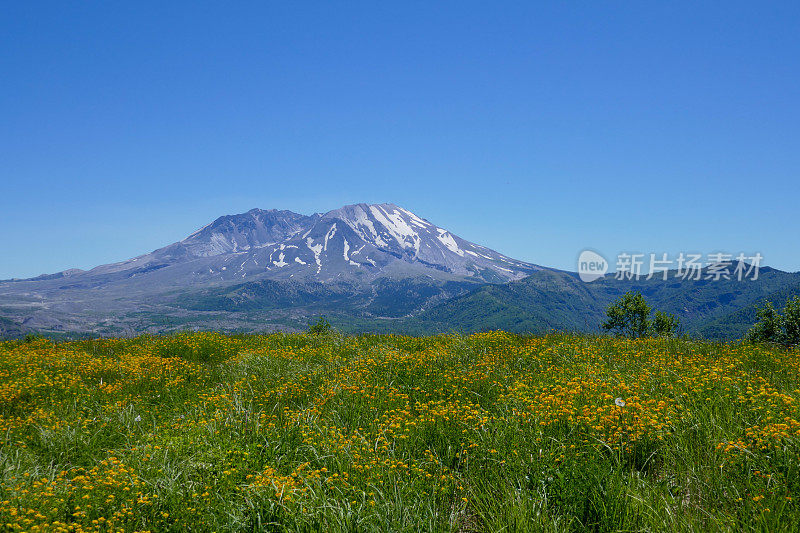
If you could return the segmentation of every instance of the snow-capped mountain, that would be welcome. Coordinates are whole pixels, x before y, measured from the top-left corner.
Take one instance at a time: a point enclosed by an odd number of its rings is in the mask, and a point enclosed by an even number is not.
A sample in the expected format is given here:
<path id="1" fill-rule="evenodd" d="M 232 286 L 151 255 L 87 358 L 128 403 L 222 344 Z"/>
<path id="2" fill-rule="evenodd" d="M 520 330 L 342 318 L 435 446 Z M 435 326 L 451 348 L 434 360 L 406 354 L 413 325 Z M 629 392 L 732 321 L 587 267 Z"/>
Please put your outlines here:
<path id="1" fill-rule="evenodd" d="M 522 262 L 468 241 L 401 207 L 391 204 L 355 204 L 322 214 L 304 215 L 286 211 L 256 209 L 240 214 L 220 217 L 180 241 L 132 259 L 83 271 L 74 269 L 30 279 L 0 281 L 0 335 L 20 336 L 28 332 L 80 332 L 99 336 L 183 330 L 187 328 L 244 331 L 306 328 L 309 321 L 324 314 L 352 331 L 391 331 L 397 324 L 411 332 L 464 330 L 473 331 L 499 327 L 519 331 L 543 331 L 555 327 L 592 330 L 603 316 L 605 306 L 625 291 L 636 290 L 662 296 L 662 307 L 717 332 L 723 319 L 747 328 L 741 317 L 764 298 L 783 298 L 798 291 L 797 275 L 768 270 L 744 291 L 726 284 L 667 284 L 658 280 L 617 282 L 612 277 L 586 285 L 575 275 Z M 738 303 L 687 312 L 684 304 L 673 310 L 669 301 L 686 302 L 686 292 L 707 291 L 703 302 L 715 300 Z"/>
<path id="2" fill-rule="evenodd" d="M 223 216 L 193 233 L 182 241 L 173 245 L 185 249 L 189 255 L 196 257 L 204 257 L 250 250 L 285 241 L 311 225 L 318 219 L 319 215 L 306 216 L 285 210 L 269 210 L 253 209 L 243 214 Z"/>
<path id="3" fill-rule="evenodd" d="M 149 253 L 122 262 L 99 266 L 88 272 L 95 274 L 101 274 L 133 270 L 140 271 L 147 268 L 161 268 L 198 259 L 254 251 L 286 240 L 311 226 L 321 216 L 317 214 L 308 216 L 285 210 L 269 210 L 253 209 L 245 213 L 222 216 L 191 234 L 182 240 Z"/>
<path id="4" fill-rule="evenodd" d="M 287 211 L 254 209 L 242 214 L 223 216 L 178 242 L 123 262 L 100 266 L 86 272 L 69 273 L 72 283 L 91 280 L 93 284 L 146 277 L 156 286 L 196 285 L 208 282 L 265 279 L 312 279 L 321 282 L 350 279 L 367 281 L 380 277 L 403 278 L 424 275 L 445 279 L 466 279 L 494 283 L 520 279 L 541 267 L 510 258 L 488 248 L 470 242 L 394 204 L 354 204 L 322 214 L 303 215 Z"/>
<path id="5" fill-rule="evenodd" d="M 284 242 L 268 246 L 264 252 L 267 270 L 281 277 L 288 275 L 312 276 L 325 280 L 352 274 L 372 276 L 390 271 L 402 272 L 411 269 L 432 269 L 454 275 L 496 282 L 520 279 L 539 267 L 512 259 L 492 250 L 469 242 L 403 208 L 390 204 L 355 204 L 331 211 L 317 219 L 306 231 L 296 234 Z"/>
<path id="6" fill-rule="evenodd" d="M 26 280 L 0 281 L 0 305 L 21 324 L 52 329 L 96 330 L 107 323 L 135 329 L 142 312 L 157 322 L 194 312 L 217 312 L 227 308 L 294 315 L 297 306 L 315 305 L 315 312 L 322 310 L 355 312 L 370 316 L 404 316 L 485 283 L 502 283 L 522 278 L 542 267 L 513 259 L 487 248 L 470 242 L 401 207 L 391 204 L 353 204 L 322 214 L 304 215 L 288 211 L 254 209 L 245 213 L 220 217 L 178 242 L 122 262 L 99 266 L 87 271 L 73 269 Z M 226 325 L 235 326 L 236 318 L 225 315 Z"/>

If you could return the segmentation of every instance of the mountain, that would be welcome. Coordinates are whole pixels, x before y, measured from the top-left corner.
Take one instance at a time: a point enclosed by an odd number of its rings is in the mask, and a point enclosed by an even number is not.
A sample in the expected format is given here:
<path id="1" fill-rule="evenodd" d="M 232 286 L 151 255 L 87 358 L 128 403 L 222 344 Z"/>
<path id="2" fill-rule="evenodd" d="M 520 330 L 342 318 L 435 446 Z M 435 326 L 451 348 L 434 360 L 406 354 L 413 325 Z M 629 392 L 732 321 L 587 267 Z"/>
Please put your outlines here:
<path id="1" fill-rule="evenodd" d="M 26 332 L 25 328 L 19 324 L 9 319 L 0 316 L 0 340 L 8 338 L 14 338 L 23 336 Z"/>
<path id="2" fill-rule="evenodd" d="M 166 268 L 192 263 L 196 275 L 200 274 L 205 265 L 215 265 L 222 258 L 251 253 L 270 245 L 284 241 L 312 226 L 320 215 L 305 216 L 288 211 L 252 209 L 246 213 L 223 216 L 193 233 L 181 241 L 122 262 L 99 266 L 86 272 L 75 269 L 52 275 L 32 278 L 37 281 L 70 277 L 75 284 L 83 281 L 93 285 L 109 283 Z M 186 270 L 174 271 L 177 284 L 190 281 L 184 275 Z"/>
<path id="3" fill-rule="evenodd" d="M 370 205 L 358 204 L 347 206 L 327 213 L 314 222 L 312 226 L 281 243 L 265 247 L 260 256 L 266 258 L 266 267 L 276 278 L 301 277 L 329 281 L 342 278 L 387 276 L 396 278 L 414 275 L 433 275 L 432 270 L 454 276 L 489 282 L 503 282 L 524 277 L 540 267 L 512 259 L 492 250 L 469 242 L 400 207 L 390 204 Z"/>
<path id="4" fill-rule="evenodd" d="M 789 298 L 800 295 L 800 279 L 789 280 L 785 286 L 758 299 L 754 302 L 734 310 L 726 309 L 724 313 L 720 313 L 715 317 L 703 323 L 696 328 L 698 335 L 712 339 L 720 339 L 741 338 L 757 320 L 756 312 L 757 308 L 770 301 L 777 310 L 782 310 Z"/>
<path id="5" fill-rule="evenodd" d="M 653 308 L 675 314 L 679 318 L 686 333 L 716 340 L 741 338 L 754 322 L 756 306 L 770 300 L 780 309 L 789 296 L 800 295 L 800 273 L 789 273 L 763 266 L 757 280 L 719 279 L 680 280 L 676 278 L 675 271 L 668 272 L 667 278 L 620 280 L 610 275 L 590 283 L 583 282 L 573 273 L 550 270 L 539 271 L 522 280 L 502 285 L 482 286 L 421 313 L 406 327 L 417 330 L 449 330 L 476 331 L 500 329 L 516 332 L 543 332 L 551 329 L 588 332 L 599 332 L 607 306 L 627 291 L 639 291 Z"/>
<path id="6" fill-rule="evenodd" d="M 800 294 L 800 275 L 762 267 L 758 280 L 678 280 L 672 271 L 666 279 L 616 280 L 613 274 L 587 284 L 575 274 L 520 261 L 466 240 L 395 204 L 357 204 L 307 216 L 289 211 L 253 209 L 241 214 L 222 216 L 177 242 L 128 260 L 83 271 L 74 269 L 24 280 L 0 281 L 0 336 L 19 336 L 29 332 L 65 332 L 106 335 L 172 331 L 186 328 L 246 331 L 305 328 L 312 318 L 325 314 L 342 331 L 404 332 L 417 333 L 502 329 L 515 332 L 543 332 L 551 329 L 598 332 L 607 306 L 627 290 L 640 291 L 654 308 L 678 315 L 686 333 L 717 339 L 740 338 L 755 320 L 755 307 L 768 300 L 780 306 L 788 296 Z"/>
<path id="7" fill-rule="evenodd" d="M 160 330 L 166 321 L 171 327 L 208 323 L 212 315 L 227 328 L 247 322 L 244 317 L 230 313 L 262 313 L 269 311 L 268 321 L 279 317 L 276 327 L 305 314 L 332 308 L 365 317 L 384 316 L 396 318 L 420 311 L 450 297 L 464 293 L 478 285 L 519 280 L 543 267 L 519 261 L 464 239 L 403 208 L 390 204 L 355 204 L 322 214 L 304 215 L 288 211 L 254 209 L 242 214 L 222 216 L 178 242 L 131 259 L 83 271 L 75 269 L 25 280 L 0 281 L 0 315 L 27 327 L 49 331 L 82 331 L 102 333 L 113 331 Z"/>
<path id="8" fill-rule="evenodd" d="M 449 278 L 466 278 L 483 282 L 503 282 L 521 278 L 541 267 L 512 259 L 487 248 L 469 242 L 393 204 L 368 205 L 356 203 L 327 213 L 308 216 L 286 211 L 252 209 L 246 213 L 221 217 L 181 241 L 126 261 L 96 267 L 88 271 L 72 270 L 4 284 L 0 287 L 23 286 L 33 289 L 92 287 L 117 283 L 146 275 L 149 287 L 158 289 L 166 285 L 177 286 L 245 279 L 282 279 L 294 277 L 324 281 L 347 279 L 442 274 Z M 70 284 L 62 283 L 68 277 Z"/>

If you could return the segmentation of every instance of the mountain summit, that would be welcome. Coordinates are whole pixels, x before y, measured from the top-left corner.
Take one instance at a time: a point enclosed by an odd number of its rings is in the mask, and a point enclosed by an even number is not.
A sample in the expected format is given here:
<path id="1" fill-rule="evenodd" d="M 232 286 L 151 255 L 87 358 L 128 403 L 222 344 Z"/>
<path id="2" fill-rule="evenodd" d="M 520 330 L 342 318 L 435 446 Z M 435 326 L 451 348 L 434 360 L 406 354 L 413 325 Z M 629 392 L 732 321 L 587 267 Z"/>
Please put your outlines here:
<path id="1" fill-rule="evenodd" d="M 426 270 L 490 282 L 502 282 L 522 278 L 539 267 L 512 259 L 492 250 L 465 240 L 401 207 L 391 204 L 354 204 L 331 211 L 314 220 L 309 228 L 280 243 L 268 247 L 263 251 L 267 259 L 266 269 L 279 277 L 298 275 L 326 280 L 347 276 L 370 277 L 382 275 L 424 274 Z"/>
<path id="2" fill-rule="evenodd" d="M 223 216 L 193 233 L 181 241 L 124 262 L 101 266 L 82 274 L 91 277 L 128 273 L 131 277 L 159 271 L 152 279 L 172 286 L 209 281 L 300 278 L 327 281 L 346 279 L 370 280 L 385 276 L 394 278 L 424 275 L 450 279 L 460 278 L 486 282 L 504 282 L 523 278 L 541 267 L 510 258 L 490 249 L 470 242 L 394 204 L 353 204 L 323 214 L 303 215 L 288 211 L 254 209 L 242 214 Z"/>

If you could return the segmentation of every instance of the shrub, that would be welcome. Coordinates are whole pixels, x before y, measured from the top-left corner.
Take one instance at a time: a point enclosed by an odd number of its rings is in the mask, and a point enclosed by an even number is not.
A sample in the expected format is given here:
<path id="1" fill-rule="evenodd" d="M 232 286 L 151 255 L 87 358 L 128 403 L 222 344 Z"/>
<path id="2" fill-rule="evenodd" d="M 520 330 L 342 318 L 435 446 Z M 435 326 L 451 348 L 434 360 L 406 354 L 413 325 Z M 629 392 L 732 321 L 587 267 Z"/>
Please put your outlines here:
<path id="1" fill-rule="evenodd" d="M 787 300 L 783 315 L 783 324 L 784 328 L 783 335 L 783 344 L 790 346 L 795 346 L 800 345 L 800 297 L 795 297 Z"/>
<path id="2" fill-rule="evenodd" d="M 744 340 L 750 342 L 762 342 L 780 344 L 786 346 L 795 346 L 800 345 L 800 297 L 795 296 L 787 299 L 782 316 L 774 307 L 771 302 L 766 302 L 764 306 L 758 308 L 756 313 L 758 320 L 748 332 Z"/>
<path id="3" fill-rule="evenodd" d="M 656 311 L 654 319 L 650 318 L 652 310 L 640 293 L 629 291 L 608 307 L 606 312 L 608 319 L 601 327 L 620 336 L 634 337 L 655 336 L 670 337 L 676 335 L 679 329 L 679 320 L 672 314 Z"/>
<path id="4" fill-rule="evenodd" d="M 311 325 L 308 330 L 308 333 L 312 334 L 317 335 L 325 334 L 331 331 L 332 327 L 330 323 L 324 318 L 320 317 L 316 323 Z"/>
<path id="5" fill-rule="evenodd" d="M 663 337 L 672 337 L 676 335 L 680 328 L 679 319 L 672 314 L 659 311 L 656 311 L 652 324 L 653 328 L 653 332 L 656 336 Z"/>

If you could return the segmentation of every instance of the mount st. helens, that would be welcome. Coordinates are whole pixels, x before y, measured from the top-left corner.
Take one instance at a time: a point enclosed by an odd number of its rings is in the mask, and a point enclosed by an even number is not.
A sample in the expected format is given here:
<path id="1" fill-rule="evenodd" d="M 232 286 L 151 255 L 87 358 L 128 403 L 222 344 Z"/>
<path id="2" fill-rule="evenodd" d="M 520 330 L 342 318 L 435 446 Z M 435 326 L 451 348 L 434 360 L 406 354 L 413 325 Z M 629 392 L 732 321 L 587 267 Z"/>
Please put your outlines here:
<path id="1" fill-rule="evenodd" d="M 686 333 L 719 339 L 738 339 L 755 320 L 756 307 L 767 300 L 780 307 L 789 296 L 800 295 L 800 274 L 764 268 L 757 281 L 656 279 L 639 281 L 615 280 L 613 274 L 588 284 L 579 280 L 577 275 L 516 260 L 461 238 L 415 214 L 394 204 L 355 204 L 322 214 L 304 215 L 287 211 L 254 209 L 242 214 L 223 216 L 178 242 L 129 260 L 84 271 L 74 269 L 26 280 L 0 281 L 0 337 L 16 337 L 32 332 L 114 335 L 194 329 L 257 331 L 305 329 L 312 319 L 325 314 L 341 331 L 422 333 L 500 329 L 516 332 L 542 332 L 550 329 L 598 332 L 607 306 L 627 290 L 640 291 L 654 307 L 678 315 Z"/>
<path id="2" fill-rule="evenodd" d="M 390 204 L 355 204 L 322 214 L 304 215 L 287 211 L 254 209 L 246 213 L 223 216 L 179 242 L 123 262 L 99 266 L 88 271 L 74 269 L 30 279 L 0 281 L 0 314 L 23 328 L 104 333 L 116 330 L 158 330 L 201 323 L 225 327 L 249 327 L 249 319 L 279 327 L 285 322 L 323 311 L 348 311 L 358 315 L 398 317 L 414 313 L 444 299 L 461 294 L 480 284 L 518 280 L 541 268 L 465 240 L 406 209 Z M 246 310 L 248 317 L 230 315 Z M 252 318 L 260 310 L 269 314 Z"/>
<path id="3" fill-rule="evenodd" d="M 492 250 L 469 242 L 404 209 L 391 204 L 370 205 L 357 203 L 324 214 L 302 215 L 288 211 L 254 209 L 246 213 L 221 217 L 181 241 L 126 261 L 97 267 L 89 271 L 71 270 L 26 280 L 13 280 L 17 284 L 32 288 L 70 288 L 85 283 L 90 287 L 146 275 L 153 281 L 179 286 L 219 280 L 239 280 L 254 277 L 276 279 L 299 277 L 325 282 L 343 278 L 370 278 L 411 274 L 432 275 L 436 273 L 488 282 L 503 282 L 521 278 L 542 267 L 512 259 Z M 68 286 L 57 280 L 71 278 Z"/>
<path id="4" fill-rule="evenodd" d="M 371 205 L 360 204 L 347 206 L 330 212 L 316 220 L 306 231 L 298 232 L 285 241 L 263 248 L 253 260 L 265 258 L 265 268 L 280 279 L 298 275 L 328 281 L 342 277 L 380 276 L 405 277 L 409 274 L 433 275 L 429 270 L 486 282 L 503 282 L 524 277 L 540 267 L 509 258 L 490 249 L 471 243 L 421 218 L 409 211 L 391 204 Z"/>

